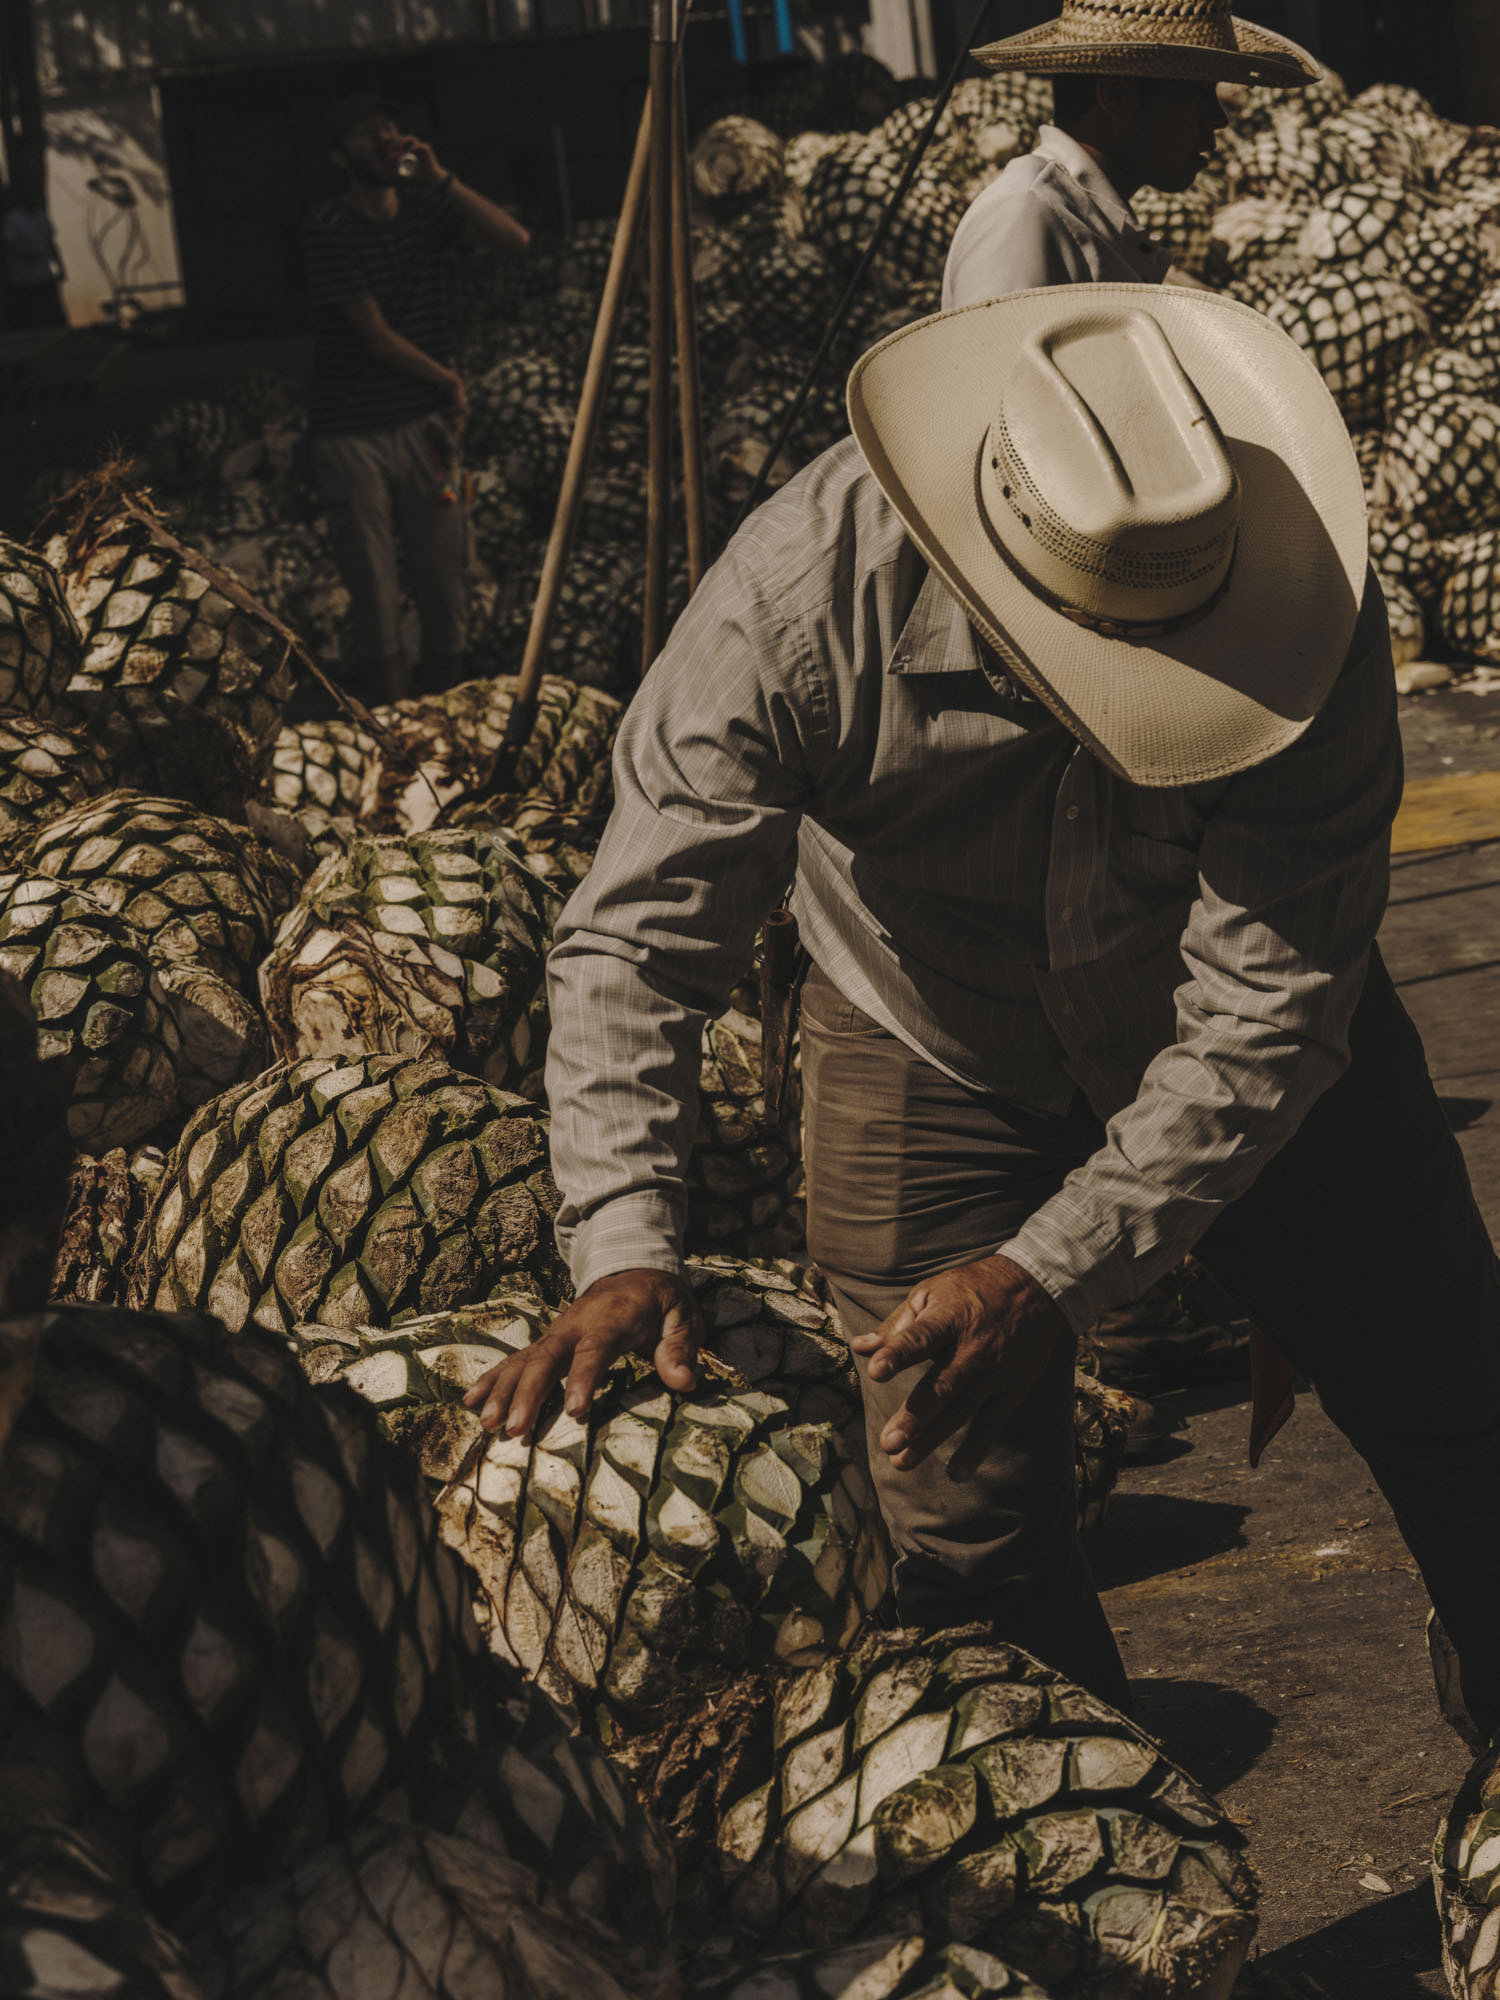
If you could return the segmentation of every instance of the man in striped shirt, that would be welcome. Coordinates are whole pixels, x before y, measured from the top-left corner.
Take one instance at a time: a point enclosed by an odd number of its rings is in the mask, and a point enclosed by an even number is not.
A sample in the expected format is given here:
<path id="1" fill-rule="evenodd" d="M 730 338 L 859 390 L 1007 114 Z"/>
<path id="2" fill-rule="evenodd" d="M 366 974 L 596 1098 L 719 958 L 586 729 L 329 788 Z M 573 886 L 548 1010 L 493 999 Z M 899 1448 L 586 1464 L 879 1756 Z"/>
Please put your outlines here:
<path id="1" fill-rule="evenodd" d="M 401 563 L 422 624 L 421 684 L 439 689 L 460 676 L 469 608 L 469 548 L 459 455 L 467 398 L 455 367 L 447 292 L 447 262 L 460 246 L 486 244 L 509 251 L 525 250 L 528 234 L 514 218 L 440 167 L 431 146 L 402 132 L 393 106 L 375 95 L 346 98 L 329 115 L 331 156 L 345 178 L 342 193 L 311 211 L 304 228 L 304 257 L 317 339 L 310 402 L 311 455 L 350 604 L 346 680 L 362 697 L 386 701 L 407 691 L 400 633 Z"/>

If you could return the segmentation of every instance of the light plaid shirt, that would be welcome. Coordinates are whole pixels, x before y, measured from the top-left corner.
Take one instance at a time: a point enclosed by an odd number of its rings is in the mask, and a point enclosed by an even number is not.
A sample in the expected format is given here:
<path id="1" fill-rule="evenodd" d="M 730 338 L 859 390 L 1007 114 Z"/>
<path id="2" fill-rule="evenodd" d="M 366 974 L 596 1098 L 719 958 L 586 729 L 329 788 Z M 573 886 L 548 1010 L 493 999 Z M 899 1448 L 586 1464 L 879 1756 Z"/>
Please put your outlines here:
<path id="1" fill-rule="evenodd" d="M 1061 1112 L 1080 1088 L 1109 1125 L 1105 1143 L 1007 1244 L 975 1244 L 975 1256 L 1001 1249 L 1036 1276 L 1080 1329 L 1167 1272 L 1287 1138 L 1348 1061 L 1347 1028 L 1388 891 L 1389 833 L 1402 778 L 1384 600 L 1371 584 L 1348 661 L 1325 708 L 1297 742 L 1257 769 L 1206 785 L 1150 790 L 1113 776 L 1038 703 L 1020 693 L 914 548 L 851 439 L 822 455 L 747 521 L 694 596 L 627 713 L 615 753 L 616 807 L 591 874 L 567 906 L 549 966 L 552 1035 L 546 1067 L 561 1245 L 580 1290 L 609 1271 L 678 1265 L 703 1027 L 750 965 L 756 932 L 796 867 L 795 911 L 812 957 L 854 1004 L 954 1078 L 1032 1109 Z"/>

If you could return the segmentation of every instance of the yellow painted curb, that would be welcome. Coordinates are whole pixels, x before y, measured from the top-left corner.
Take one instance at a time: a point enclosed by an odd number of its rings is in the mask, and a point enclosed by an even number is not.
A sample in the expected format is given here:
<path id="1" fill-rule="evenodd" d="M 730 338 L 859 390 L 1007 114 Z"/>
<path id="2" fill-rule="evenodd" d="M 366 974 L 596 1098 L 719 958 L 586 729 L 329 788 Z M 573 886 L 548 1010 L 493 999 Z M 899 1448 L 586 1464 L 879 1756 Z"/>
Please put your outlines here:
<path id="1" fill-rule="evenodd" d="M 1500 770 L 1416 780 L 1407 783 L 1393 831 L 1392 852 L 1398 855 L 1500 839 Z"/>

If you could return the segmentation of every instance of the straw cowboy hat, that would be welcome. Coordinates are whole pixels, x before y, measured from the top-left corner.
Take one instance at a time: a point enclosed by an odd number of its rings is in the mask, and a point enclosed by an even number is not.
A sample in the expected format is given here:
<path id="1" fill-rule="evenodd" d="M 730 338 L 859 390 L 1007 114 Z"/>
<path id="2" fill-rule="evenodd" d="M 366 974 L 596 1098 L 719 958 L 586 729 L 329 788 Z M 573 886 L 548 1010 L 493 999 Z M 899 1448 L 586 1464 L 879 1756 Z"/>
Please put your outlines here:
<path id="1" fill-rule="evenodd" d="M 1225 0 L 1066 0 L 1060 17 L 1017 35 L 979 47 L 971 52 L 984 67 L 1044 74 L 1075 72 L 1302 86 L 1321 77 L 1321 66 L 1309 53 L 1289 39 L 1231 15 Z"/>
<path id="2" fill-rule="evenodd" d="M 1343 420 L 1314 366 L 1296 344 L 1251 307 L 1205 292 L 1122 284 L 1074 285 L 1021 292 L 917 322 L 882 341 L 857 362 L 847 389 L 852 428 L 870 468 L 920 550 L 1007 668 L 1113 771 L 1143 786 L 1176 786 L 1223 777 L 1263 761 L 1299 737 L 1327 697 L 1350 648 L 1366 583 L 1367 535 L 1363 480 Z"/>

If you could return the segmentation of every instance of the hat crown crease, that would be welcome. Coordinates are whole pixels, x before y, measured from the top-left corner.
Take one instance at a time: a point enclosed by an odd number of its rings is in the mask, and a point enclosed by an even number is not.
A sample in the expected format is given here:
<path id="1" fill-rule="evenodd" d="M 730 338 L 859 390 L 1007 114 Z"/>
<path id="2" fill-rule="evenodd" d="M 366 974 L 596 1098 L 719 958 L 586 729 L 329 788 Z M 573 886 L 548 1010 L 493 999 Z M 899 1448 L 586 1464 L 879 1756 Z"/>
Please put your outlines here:
<path id="1" fill-rule="evenodd" d="M 1132 313 L 1075 319 L 1043 330 L 1023 343 L 983 449 L 980 492 L 992 532 L 1010 561 L 1059 604 L 1124 626 L 1188 617 L 1216 596 L 1232 563 L 1240 506 L 1239 479 L 1216 423 L 1154 318 Z"/>

